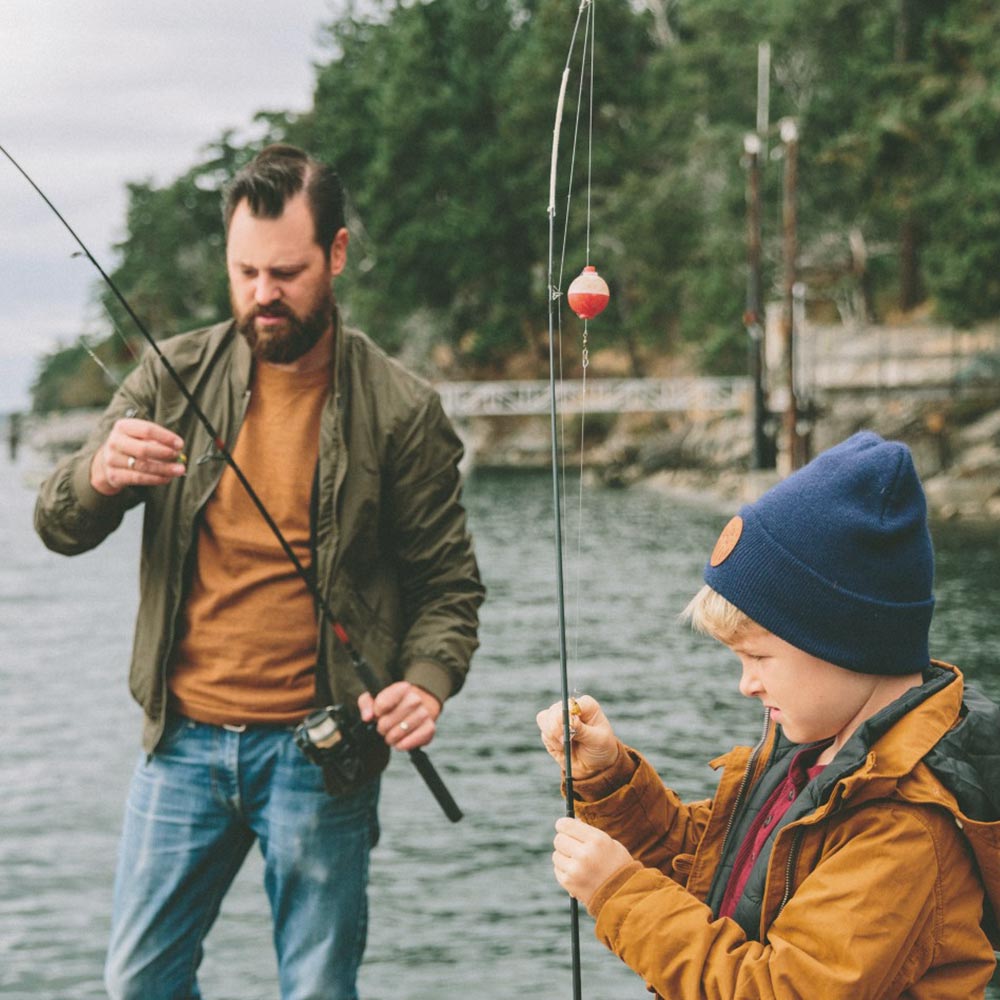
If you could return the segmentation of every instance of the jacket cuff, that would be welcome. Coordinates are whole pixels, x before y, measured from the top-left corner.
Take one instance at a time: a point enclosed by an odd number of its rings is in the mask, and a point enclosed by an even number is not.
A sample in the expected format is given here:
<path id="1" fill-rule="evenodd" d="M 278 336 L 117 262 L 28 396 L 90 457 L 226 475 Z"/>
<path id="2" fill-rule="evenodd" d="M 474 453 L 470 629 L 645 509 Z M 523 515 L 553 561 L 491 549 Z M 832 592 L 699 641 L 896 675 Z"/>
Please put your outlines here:
<path id="1" fill-rule="evenodd" d="M 627 746 L 619 742 L 617 759 L 611 766 L 593 776 L 583 779 L 573 779 L 574 798 L 587 802 L 595 802 L 607 797 L 630 782 L 638 767 L 638 759 Z M 563 793 L 565 797 L 565 781 L 563 781 Z"/>
<path id="2" fill-rule="evenodd" d="M 91 484 L 90 472 L 95 452 L 89 452 L 82 461 L 77 461 L 73 469 L 71 477 L 71 489 L 81 509 L 90 514 L 100 514 L 117 505 L 118 501 L 95 490 Z"/>
<path id="3" fill-rule="evenodd" d="M 596 919 L 600 911 L 609 898 L 636 873 L 643 868 L 640 862 L 634 860 L 627 863 L 608 878 L 597 890 L 591 898 L 587 908 L 591 916 Z"/>
<path id="4" fill-rule="evenodd" d="M 452 693 L 453 687 L 450 674 L 437 661 L 430 659 L 417 659 L 408 664 L 404 672 L 404 679 L 408 682 L 417 686 L 427 691 L 439 700 L 443 704 Z"/>

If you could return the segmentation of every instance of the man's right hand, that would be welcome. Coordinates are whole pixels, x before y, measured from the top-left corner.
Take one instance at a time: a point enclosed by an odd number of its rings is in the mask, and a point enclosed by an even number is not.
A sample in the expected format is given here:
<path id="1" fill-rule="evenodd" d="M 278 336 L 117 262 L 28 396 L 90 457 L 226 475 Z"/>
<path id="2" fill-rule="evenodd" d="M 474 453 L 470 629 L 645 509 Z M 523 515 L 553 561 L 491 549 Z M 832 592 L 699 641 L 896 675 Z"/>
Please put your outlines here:
<path id="1" fill-rule="evenodd" d="M 115 422 L 107 439 L 93 457 L 90 473 L 91 484 L 96 491 L 111 497 L 126 487 L 163 485 L 186 474 L 186 466 L 182 460 L 184 441 L 173 432 L 152 422 L 136 418 L 124 418 Z"/>

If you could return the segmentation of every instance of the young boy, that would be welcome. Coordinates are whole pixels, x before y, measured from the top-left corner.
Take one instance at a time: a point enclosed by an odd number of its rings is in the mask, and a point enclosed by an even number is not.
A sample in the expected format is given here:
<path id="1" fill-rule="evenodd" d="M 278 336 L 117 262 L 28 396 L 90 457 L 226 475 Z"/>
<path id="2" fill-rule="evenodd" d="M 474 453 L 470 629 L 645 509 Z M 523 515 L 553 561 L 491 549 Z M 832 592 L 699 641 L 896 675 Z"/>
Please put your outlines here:
<path id="1" fill-rule="evenodd" d="M 571 745 L 576 818 L 558 820 L 553 858 L 556 880 L 596 918 L 596 936 L 663 998 L 871 1000 L 981 998 L 995 968 L 996 915 L 1000 903 L 1000 712 L 967 688 L 958 669 L 928 658 L 934 566 L 923 491 L 906 446 L 863 431 L 826 452 L 732 517 L 720 536 L 704 572 L 706 584 L 684 612 L 693 625 L 732 648 L 742 663 L 741 692 L 765 707 L 765 733 L 756 748 L 737 748 L 712 764 L 723 769 L 714 800 L 686 804 L 662 784 L 645 758 L 618 741 L 596 700 L 581 697 Z M 538 714 L 543 743 L 557 761 L 564 764 L 562 708 L 558 704 Z"/>

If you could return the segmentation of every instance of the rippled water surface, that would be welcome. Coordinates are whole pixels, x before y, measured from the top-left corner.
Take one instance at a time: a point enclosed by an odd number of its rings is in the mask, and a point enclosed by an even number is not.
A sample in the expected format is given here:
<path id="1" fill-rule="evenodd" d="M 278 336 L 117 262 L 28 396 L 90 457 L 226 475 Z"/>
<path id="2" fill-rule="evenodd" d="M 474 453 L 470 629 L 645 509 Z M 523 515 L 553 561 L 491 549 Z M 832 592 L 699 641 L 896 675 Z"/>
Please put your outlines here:
<path id="1" fill-rule="evenodd" d="M 481 647 L 465 690 L 449 704 L 430 755 L 466 814 L 458 825 L 448 823 L 405 758 L 394 759 L 383 785 L 382 840 L 373 857 L 370 942 L 361 981 L 364 1000 L 499 1000 L 571 997 L 568 906 L 549 871 L 551 826 L 563 810 L 555 769 L 539 745 L 533 715 L 559 694 L 551 483 L 545 475 L 476 473 L 468 481 L 466 500 L 489 595 L 482 614 Z M 98 551 L 68 560 L 46 552 L 31 531 L 30 455 L 0 471 L 0 997 L 57 1000 L 99 997 L 115 849 L 125 789 L 138 748 L 139 711 L 128 699 L 125 677 L 135 610 L 139 521 L 135 513 Z M 566 525 L 566 592 L 571 685 L 599 697 L 623 739 L 645 750 L 672 785 L 688 798 L 710 794 L 714 776 L 705 762 L 734 743 L 755 740 L 760 712 L 737 693 L 735 662 L 726 651 L 678 626 L 674 618 L 700 583 L 701 565 L 729 511 L 710 504 L 684 505 L 646 490 L 612 491 L 569 484 Z M 934 655 L 957 662 L 996 699 L 1000 699 L 1000 533 L 994 528 L 937 527 L 939 599 L 932 644 Z M 207 942 L 201 982 L 208 1000 L 274 1000 L 277 994 L 269 919 L 255 854 L 242 871 Z M 640 982 L 593 939 L 591 920 L 582 916 L 583 987 L 587 1000 L 641 1000 L 649 996 Z"/>

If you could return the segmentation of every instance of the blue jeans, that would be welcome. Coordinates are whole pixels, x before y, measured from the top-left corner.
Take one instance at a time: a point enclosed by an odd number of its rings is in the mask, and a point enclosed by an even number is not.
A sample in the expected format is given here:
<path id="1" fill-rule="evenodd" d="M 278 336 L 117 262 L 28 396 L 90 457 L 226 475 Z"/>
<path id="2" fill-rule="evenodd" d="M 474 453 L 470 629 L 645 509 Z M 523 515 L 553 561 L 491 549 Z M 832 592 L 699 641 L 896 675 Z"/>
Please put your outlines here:
<path id="1" fill-rule="evenodd" d="M 272 914 L 282 1000 L 357 1000 L 356 978 L 366 940 L 368 855 L 377 837 L 377 779 L 352 795 L 333 797 L 324 790 L 321 769 L 305 759 L 287 728 L 252 726 L 241 732 L 173 717 L 154 756 L 141 758 L 133 776 L 126 811 L 115 886 L 111 938 L 104 979 L 112 1000 L 198 1000 L 197 970 L 202 954 L 202 944 L 219 911 L 222 899 L 256 838 L 265 863 L 265 886 Z"/>

